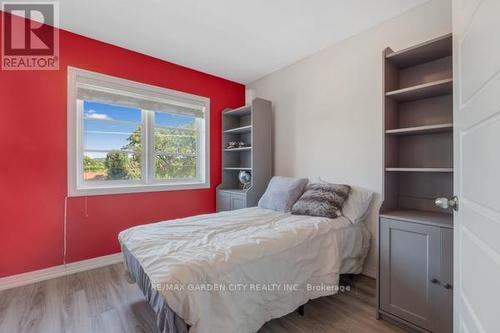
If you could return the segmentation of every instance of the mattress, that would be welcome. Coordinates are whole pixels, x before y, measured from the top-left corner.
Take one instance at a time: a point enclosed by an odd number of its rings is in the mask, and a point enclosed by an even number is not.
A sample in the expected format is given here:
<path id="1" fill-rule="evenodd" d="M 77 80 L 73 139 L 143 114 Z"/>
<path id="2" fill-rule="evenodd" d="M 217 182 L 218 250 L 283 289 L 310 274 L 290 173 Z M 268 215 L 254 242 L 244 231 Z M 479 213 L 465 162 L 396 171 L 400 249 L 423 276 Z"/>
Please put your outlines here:
<path id="1" fill-rule="evenodd" d="M 370 234 L 363 223 L 353 225 L 344 217 L 333 219 L 294 215 L 255 207 L 240 210 L 203 215 L 139 226 L 128 229 L 119 234 L 119 239 L 125 258 L 126 265 L 157 314 L 159 327 L 162 332 L 185 332 L 189 324 L 191 332 L 255 332 L 268 320 L 286 315 L 311 299 L 336 293 L 339 275 L 346 273 L 360 273 L 369 248 Z"/>

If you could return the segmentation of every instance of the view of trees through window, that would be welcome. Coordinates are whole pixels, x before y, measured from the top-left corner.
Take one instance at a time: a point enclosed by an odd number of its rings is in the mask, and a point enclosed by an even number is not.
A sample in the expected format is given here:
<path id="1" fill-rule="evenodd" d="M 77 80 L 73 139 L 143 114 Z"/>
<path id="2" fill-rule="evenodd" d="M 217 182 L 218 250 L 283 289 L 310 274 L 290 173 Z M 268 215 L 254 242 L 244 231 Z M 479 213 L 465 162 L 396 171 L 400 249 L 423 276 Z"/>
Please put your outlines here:
<path id="1" fill-rule="evenodd" d="M 83 162 L 84 180 L 88 181 L 103 180 L 133 180 L 142 178 L 142 134 L 143 128 L 141 112 L 148 112 L 143 110 L 84 101 L 84 153 Z M 190 116 L 154 112 L 154 162 L 154 178 L 165 180 L 195 178 L 196 174 L 197 150 L 197 134 L 195 128 L 195 118 Z"/>

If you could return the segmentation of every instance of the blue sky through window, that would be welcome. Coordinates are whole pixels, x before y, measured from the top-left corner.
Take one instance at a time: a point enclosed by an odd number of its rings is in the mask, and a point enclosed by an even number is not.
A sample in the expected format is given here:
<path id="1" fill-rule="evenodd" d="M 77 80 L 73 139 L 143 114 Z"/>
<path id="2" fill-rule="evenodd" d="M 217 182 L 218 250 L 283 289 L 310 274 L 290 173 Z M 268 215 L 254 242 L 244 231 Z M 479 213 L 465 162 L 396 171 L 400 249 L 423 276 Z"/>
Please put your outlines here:
<path id="1" fill-rule="evenodd" d="M 190 116 L 181 115 L 177 115 L 159 112 L 155 112 L 155 124 L 160 125 L 158 126 L 177 127 L 185 127 L 186 125 L 190 125 L 194 123 L 194 117 Z"/>
<path id="2" fill-rule="evenodd" d="M 84 101 L 84 129 L 85 133 L 84 138 L 84 150 L 109 150 L 120 149 L 128 143 L 127 139 L 132 132 L 141 124 L 141 110 L 135 108 L 119 106 L 95 102 Z M 174 127 L 183 127 L 194 123 L 194 117 L 155 112 L 155 123 L 161 126 Z M 105 153 L 85 152 L 85 154 L 93 158 L 101 158 L 105 157 Z M 119 122 L 112 122 L 114 120 Z"/>
<path id="3" fill-rule="evenodd" d="M 119 106 L 101 103 L 94 102 L 84 101 L 84 116 L 94 119 L 105 119 L 103 120 L 111 119 L 125 121 L 135 122 L 139 123 L 141 120 L 141 111 L 135 108 Z"/>

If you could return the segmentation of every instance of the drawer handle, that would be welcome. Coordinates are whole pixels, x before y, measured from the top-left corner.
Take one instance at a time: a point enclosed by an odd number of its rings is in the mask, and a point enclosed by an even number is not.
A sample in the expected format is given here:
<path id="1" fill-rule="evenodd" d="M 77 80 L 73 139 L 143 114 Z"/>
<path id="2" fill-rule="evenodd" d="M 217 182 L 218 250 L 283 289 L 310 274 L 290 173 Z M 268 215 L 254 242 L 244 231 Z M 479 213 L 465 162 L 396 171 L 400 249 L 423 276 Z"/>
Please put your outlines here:
<path id="1" fill-rule="evenodd" d="M 440 281 L 435 278 L 432 278 L 430 281 L 431 283 L 436 284 L 440 284 Z"/>
<path id="2" fill-rule="evenodd" d="M 447 289 L 452 289 L 452 285 L 448 283 L 446 283 L 445 285 L 444 283 L 444 288 Z"/>

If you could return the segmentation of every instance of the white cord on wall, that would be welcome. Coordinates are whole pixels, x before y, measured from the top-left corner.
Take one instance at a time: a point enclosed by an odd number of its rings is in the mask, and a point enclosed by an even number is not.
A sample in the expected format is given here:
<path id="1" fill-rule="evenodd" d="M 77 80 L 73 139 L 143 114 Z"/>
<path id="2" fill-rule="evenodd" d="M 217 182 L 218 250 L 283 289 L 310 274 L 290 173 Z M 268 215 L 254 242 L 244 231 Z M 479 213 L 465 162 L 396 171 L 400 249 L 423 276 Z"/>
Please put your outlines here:
<path id="1" fill-rule="evenodd" d="M 84 210 L 84 214 L 85 218 L 88 218 L 88 202 L 87 198 L 89 197 L 84 197 L 85 201 L 83 202 L 85 203 Z"/>
<path id="2" fill-rule="evenodd" d="M 67 214 L 68 198 L 69 197 L 65 196 L 64 209 L 64 214 L 63 235 L 64 238 L 63 241 L 63 265 L 66 266 L 67 246 Z M 88 218 L 88 205 L 87 198 L 89 197 L 84 197 L 84 214 L 85 218 Z"/>
<path id="3" fill-rule="evenodd" d="M 64 239 L 63 240 L 63 265 L 66 266 L 66 254 L 67 246 L 66 241 L 67 243 L 67 206 L 68 198 L 69 197 L 65 196 L 64 215 L 63 234 Z"/>

